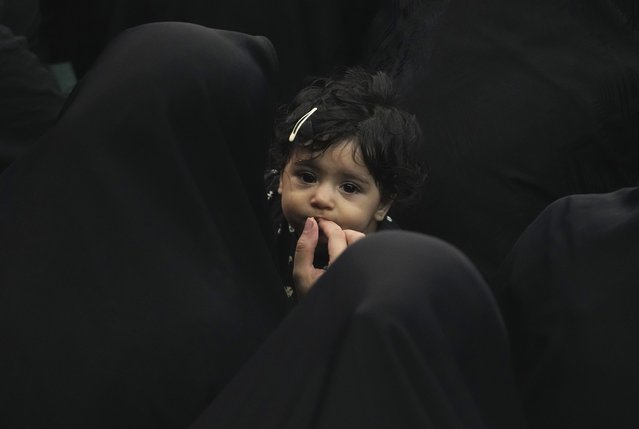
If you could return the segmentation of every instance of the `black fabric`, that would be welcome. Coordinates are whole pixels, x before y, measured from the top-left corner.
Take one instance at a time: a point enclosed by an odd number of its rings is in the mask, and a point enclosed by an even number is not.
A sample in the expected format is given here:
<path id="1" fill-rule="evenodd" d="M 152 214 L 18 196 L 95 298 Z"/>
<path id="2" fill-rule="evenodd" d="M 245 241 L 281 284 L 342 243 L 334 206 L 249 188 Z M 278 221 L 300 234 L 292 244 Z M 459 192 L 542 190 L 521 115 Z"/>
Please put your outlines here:
<path id="1" fill-rule="evenodd" d="M 507 338 L 493 298 L 475 269 L 460 253 L 440 241 L 413 234 L 381 232 L 357 243 L 336 261 L 301 305 L 285 317 L 290 307 L 278 275 L 262 172 L 271 129 L 273 49 L 266 39 L 181 23 L 163 23 L 133 28 L 116 40 L 73 91 L 56 126 L 25 155 L 0 175 L 0 378 L 1 428 L 186 428 L 210 405 L 225 412 L 220 423 L 234 425 L 246 415 L 249 427 L 262 427 L 284 421 L 291 427 L 451 427 L 513 428 L 519 425 L 520 413 L 509 366 Z M 254 360 L 234 378 L 252 355 Z M 234 384 L 218 396 L 232 378 Z M 254 354 L 268 337 L 264 350 Z"/>
<path id="2" fill-rule="evenodd" d="M 35 43 L 37 40 L 40 22 L 40 7 L 39 0 L 0 0 L 0 25 L 4 25 L 11 29 L 12 33 L 18 36 L 26 37 L 31 44 Z"/>
<path id="3" fill-rule="evenodd" d="M 431 171 L 419 205 L 396 213 L 395 218 L 404 228 L 432 234 L 454 244 L 470 257 L 490 282 L 503 259 L 525 227 L 551 202 L 563 196 L 576 193 L 607 192 L 636 184 L 639 134 L 639 38 L 624 11 L 631 15 L 631 8 L 618 6 L 607 0 L 578 1 L 526 0 L 443 0 L 426 2 L 412 1 L 402 2 L 402 13 L 397 14 L 393 31 L 386 37 L 371 63 L 385 67 L 397 74 L 404 96 L 404 108 L 416 114 L 424 133 L 424 159 Z"/>
<path id="4" fill-rule="evenodd" d="M 12 31 L 0 23 L 0 171 L 4 170 L 11 162 L 24 154 L 32 144 L 48 129 L 53 125 L 64 102 L 64 98 L 59 89 L 53 76 L 40 62 L 37 56 L 29 50 L 28 43 L 24 37 L 14 35 Z"/>
<path id="5" fill-rule="evenodd" d="M 271 133 L 271 82 L 276 59 L 267 39 L 177 23 L 144 26 L 128 31 L 111 46 L 72 94 L 59 122 L 31 151 L 0 175 L 0 384 L 1 428 L 182 428 L 188 426 L 283 317 L 288 308 L 274 264 L 273 245 L 264 201 L 263 162 Z"/>
<path id="6" fill-rule="evenodd" d="M 58 124 L 26 155 L 0 175 L 0 381 L 0 427 L 187 428 L 206 409 L 195 427 L 347 427 L 522 428 L 521 408 L 510 370 L 509 348 L 500 314 L 488 288 L 473 265 L 458 251 L 436 239 L 403 232 L 379 232 L 347 249 L 291 314 L 276 267 L 276 256 L 262 175 L 271 126 L 274 51 L 266 39 L 185 24 L 167 23 L 133 28 L 115 41 L 73 92 Z M 532 235 L 547 239 L 533 255 L 529 271 L 516 265 L 524 284 L 503 296 L 513 340 L 516 367 L 531 425 L 601 427 L 606 419 L 634 426 L 629 403 L 634 396 L 632 289 L 621 280 L 637 278 L 630 262 L 635 239 L 630 228 L 615 229 L 609 225 L 629 225 L 637 191 L 627 190 L 609 197 L 574 197 L 601 212 L 592 218 L 576 210 L 562 252 L 555 233 Z M 483 86 L 489 73 L 467 88 L 452 56 L 424 76 L 457 76 L 440 89 L 429 87 L 443 117 L 469 103 L 462 128 L 454 118 L 426 129 L 431 137 L 455 135 L 458 143 L 475 136 L 510 137 L 496 142 L 522 141 L 503 155 L 521 154 L 520 165 L 542 169 L 525 176 L 488 148 L 441 145 L 477 166 L 502 166 L 526 190 L 535 189 L 536 178 L 557 172 L 546 159 L 561 134 L 584 151 L 587 160 L 633 163 L 633 152 L 624 145 L 632 132 L 634 70 L 624 48 L 585 51 L 605 61 L 584 70 L 588 90 L 560 103 L 514 104 L 517 85 L 495 74 L 500 92 Z M 505 246 L 494 226 L 515 233 L 507 218 L 486 216 L 505 204 L 518 204 L 476 179 L 472 193 L 451 190 L 451 197 L 479 205 L 445 213 L 449 224 L 467 232 L 474 221 L 486 226 L 472 234 L 495 234 L 496 247 Z M 581 273 L 592 285 L 607 284 L 606 294 L 576 292 L 543 277 L 550 247 L 558 251 L 556 271 Z M 572 153 L 567 157 L 577 180 L 596 186 L 612 186 L 628 172 L 597 168 Z M 627 79 L 599 81 L 594 75 L 622 58 L 629 61 Z M 404 219 L 423 221 L 442 199 L 433 198 Z M 534 77 L 532 87 L 558 88 L 572 80 L 548 80 L 524 67 Z M 491 246 L 469 238 L 467 248 L 498 261 Z M 471 181 L 461 174 L 475 170 L 459 167 L 440 180 Z M 483 112 L 482 100 L 511 109 Z M 554 70 L 565 51 L 560 49 L 545 66 Z M 579 99 L 596 103 L 602 116 L 592 113 Z M 627 84 L 618 97 L 611 82 Z M 560 125 L 543 127 L 554 113 Z M 597 157 L 603 141 L 610 158 Z M 488 52 L 477 50 L 476 60 L 491 58 Z M 476 30 L 487 16 L 477 13 Z M 597 253 L 599 248 L 611 253 L 609 260 Z M 524 239 L 520 258 L 527 259 Z M 538 148 L 533 156 L 521 148 Z"/>
<path id="7" fill-rule="evenodd" d="M 500 275 L 500 300 L 512 340 L 514 366 L 521 389 L 530 428 L 639 428 L 639 416 L 636 411 L 636 399 L 639 395 L 639 347 L 637 340 L 639 317 L 636 307 L 639 296 L 637 281 L 639 277 L 639 188 L 626 188 L 613 193 L 569 196 L 553 203 L 528 227 L 506 260 Z"/>
<path id="8" fill-rule="evenodd" d="M 467 258 L 446 243 L 420 234 L 398 231 L 382 231 L 357 242 L 339 258 L 191 428 L 288 428 L 292 429 L 317 428 L 472 428 L 511 429 L 523 427 L 519 400 L 511 374 L 507 339 L 504 327 L 491 292 Z"/>
<path id="9" fill-rule="evenodd" d="M 168 20 L 190 22 L 210 27 L 262 35 L 269 38 L 277 50 L 282 69 L 276 80 L 282 94 L 279 101 L 286 102 L 304 85 L 303 80 L 309 75 L 327 75 L 339 67 L 357 64 L 364 60 L 374 18 L 380 2 L 367 0 L 329 0 L 316 1 L 280 0 L 273 2 L 258 0 L 237 0 L 230 2 L 198 0 L 96 0 L 90 2 L 82 0 L 42 0 L 44 20 L 43 38 L 49 40 L 51 55 L 72 61 L 77 75 L 82 76 L 111 39 L 127 28 L 144 23 Z"/>
<path id="10" fill-rule="evenodd" d="M 283 102 L 301 87 L 306 74 L 326 74 L 337 67 L 361 63 L 390 70 L 398 77 L 406 109 L 416 114 L 424 132 L 424 160 L 430 168 L 430 180 L 424 188 L 420 204 L 397 212 L 397 221 L 407 229 L 430 233 L 451 242 L 467 253 L 489 281 L 521 232 L 546 205 L 560 197 L 574 193 L 605 192 L 636 184 L 637 175 L 626 153 L 628 144 L 639 139 L 638 119 L 627 112 L 637 103 L 639 59 L 636 3 L 625 0 L 562 1 L 504 0 L 373 1 L 262 2 L 251 0 L 230 2 L 131 0 L 87 2 L 77 0 L 43 1 L 46 38 L 73 59 L 77 74 L 82 75 L 110 39 L 129 26 L 156 20 L 180 20 L 268 36 L 277 48 L 282 66 L 278 84 Z"/>
<path id="11" fill-rule="evenodd" d="M 42 44 L 42 54 L 46 62 L 53 63 L 72 62 L 76 76 L 82 77 L 88 70 L 108 44 L 110 39 L 106 37 L 108 30 L 109 20 L 113 12 L 113 2 L 106 0 L 97 0 L 90 2 L 78 0 L 40 0 L 42 21 L 40 29 L 40 33 Z"/>

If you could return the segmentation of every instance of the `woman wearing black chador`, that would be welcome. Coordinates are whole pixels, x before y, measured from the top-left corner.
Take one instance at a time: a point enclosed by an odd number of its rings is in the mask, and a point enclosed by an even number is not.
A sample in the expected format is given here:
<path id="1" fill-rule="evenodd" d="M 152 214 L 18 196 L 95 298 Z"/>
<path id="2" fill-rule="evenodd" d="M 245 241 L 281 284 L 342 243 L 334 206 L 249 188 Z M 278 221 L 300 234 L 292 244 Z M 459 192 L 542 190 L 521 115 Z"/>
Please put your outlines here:
<path id="1" fill-rule="evenodd" d="M 0 187 L 0 314 L 2 409 L 0 425 L 5 428 L 32 427 L 186 427 L 284 316 L 286 305 L 265 237 L 271 234 L 267 220 L 256 216 L 263 196 L 261 158 L 265 153 L 271 128 L 269 83 L 275 63 L 274 52 L 266 39 L 178 24 L 165 24 L 134 29 L 113 44 L 73 93 L 59 122 L 21 162 L 16 163 L 2 175 Z"/>
<path id="2" fill-rule="evenodd" d="M 162 428 L 217 427 L 518 428 L 521 414 L 510 371 L 507 339 L 494 299 L 475 268 L 459 251 L 438 240 L 409 232 L 380 232 L 357 241 L 335 260 L 302 301 L 291 310 L 277 272 L 263 182 L 264 160 L 271 133 L 271 81 L 276 58 L 267 39 L 186 24 L 164 23 L 133 28 L 117 39 L 75 89 L 57 125 L 24 157 L 12 165 L 0 178 L 0 359 L 0 425 L 4 428 Z"/>
<path id="3" fill-rule="evenodd" d="M 399 23 L 376 54 L 375 63 L 394 69 L 405 95 L 404 107 L 416 114 L 424 134 L 424 155 L 429 167 L 429 183 L 423 189 L 421 202 L 417 206 L 394 212 L 394 218 L 405 228 L 431 234 L 457 246 L 474 262 L 490 284 L 494 278 L 499 266 L 521 233 L 548 204 L 563 196 L 579 193 L 608 192 L 635 185 L 639 179 L 637 168 L 629 162 L 621 147 L 626 140 L 639 141 L 639 129 L 632 126 L 638 121 L 626 113 L 637 104 L 636 93 L 639 83 L 639 43 L 637 2 L 625 0 L 485 0 L 397 1 L 405 7 Z"/>

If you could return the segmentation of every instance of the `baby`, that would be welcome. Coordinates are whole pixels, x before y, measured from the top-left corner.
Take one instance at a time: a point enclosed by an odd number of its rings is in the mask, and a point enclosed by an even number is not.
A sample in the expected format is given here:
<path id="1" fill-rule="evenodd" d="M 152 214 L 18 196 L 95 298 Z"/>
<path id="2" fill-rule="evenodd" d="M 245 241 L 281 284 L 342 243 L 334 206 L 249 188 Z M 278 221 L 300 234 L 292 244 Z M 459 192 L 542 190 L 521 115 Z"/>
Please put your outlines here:
<path id="1" fill-rule="evenodd" d="M 420 129 L 415 118 L 397 107 L 391 79 L 382 72 L 370 73 L 362 69 L 351 69 L 335 78 L 317 80 L 299 92 L 292 102 L 282 110 L 282 118 L 276 122 L 274 143 L 271 152 L 272 169 L 266 176 L 271 211 L 276 223 L 278 247 L 287 295 L 293 299 L 305 295 L 317 279 L 347 246 L 365 235 L 379 230 L 395 228 L 387 214 L 393 203 L 414 196 L 424 177 L 420 163 L 419 148 Z"/>

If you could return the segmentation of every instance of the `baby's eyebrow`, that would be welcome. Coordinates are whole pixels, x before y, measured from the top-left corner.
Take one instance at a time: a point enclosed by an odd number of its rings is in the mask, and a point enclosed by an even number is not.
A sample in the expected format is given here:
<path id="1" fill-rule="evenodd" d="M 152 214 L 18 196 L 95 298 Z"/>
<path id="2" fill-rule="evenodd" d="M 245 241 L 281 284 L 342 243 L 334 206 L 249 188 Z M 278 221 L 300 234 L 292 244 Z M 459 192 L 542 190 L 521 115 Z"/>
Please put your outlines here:
<path id="1" fill-rule="evenodd" d="M 372 182 L 366 176 L 353 172 L 349 171 L 345 171 L 341 173 L 342 177 L 347 180 L 353 180 L 359 182 L 363 185 L 369 186 Z M 300 166 L 307 166 L 319 169 L 321 170 L 321 168 L 316 162 L 316 158 L 299 158 L 293 161 L 294 164 Z"/>
<path id="2" fill-rule="evenodd" d="M 345 173 L 344 174 L 344 178 L 357 181 L 360 182 L 365 185 L 369 185 L 371 183 L 369 179 L 364 176 L 354 173 L 347 172 Z"/>

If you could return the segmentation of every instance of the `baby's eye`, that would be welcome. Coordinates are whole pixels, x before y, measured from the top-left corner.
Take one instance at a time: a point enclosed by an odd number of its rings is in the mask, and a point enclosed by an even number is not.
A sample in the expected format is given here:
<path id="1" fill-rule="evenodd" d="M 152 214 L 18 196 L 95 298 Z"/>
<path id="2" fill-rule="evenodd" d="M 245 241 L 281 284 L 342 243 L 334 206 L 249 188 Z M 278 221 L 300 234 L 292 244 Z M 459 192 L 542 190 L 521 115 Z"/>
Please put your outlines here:
<path id="1" fill-rule="evenodd" d="M 348 182 L 343 184 L 342 183 L 341 187 L 344 192 L 348 194 L 351 194 L 360 192 L 360 188 L 356 185 L 352 183 Z"/>
<path id="2" fill-rule="evenodd" d="M 313 173 L 306 171 L 302 171 L 297 173 L 297 176 L 305 183 L 314 183 L 316 180 L 315 176 Z"/>

